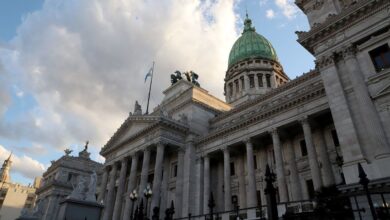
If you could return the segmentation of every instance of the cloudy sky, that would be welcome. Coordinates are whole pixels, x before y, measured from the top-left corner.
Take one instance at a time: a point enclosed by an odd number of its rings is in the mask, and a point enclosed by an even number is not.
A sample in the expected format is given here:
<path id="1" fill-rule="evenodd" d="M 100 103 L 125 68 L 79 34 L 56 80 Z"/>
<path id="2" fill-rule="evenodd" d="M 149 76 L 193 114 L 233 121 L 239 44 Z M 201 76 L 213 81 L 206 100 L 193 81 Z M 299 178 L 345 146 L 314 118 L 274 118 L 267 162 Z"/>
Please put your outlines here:
<path id="1" fill-rule="evenodd" d="M 147 86 L 144 82 L 144 76 L 155 60 L 155 84 L 152 90 L 151 107 L 155 107 L 162 98 L 162 91 L 169 86 L 170 74 L 177 70 L 193 70 L 200 75 L 201 86 L 223 100 L 223 80 L 227 65 L 228 54 L 234 42 L 241 34 L 246 7 L 258 32 L 271 41 L 287 74 L 292 78 L 310 70 L 314 65 L 312 56 L 296 42 L 295 30 L 308 30 L 307 20 L 299 9 L 289 0 L 134 0 L 1 0 L 0 8 L 0 163 L 12 151 L 14 155 L 11 177 L 15 181 L 23 183 L 31 182 L 34 176 L 39 176 L 50 165 L 50 161 L 59 158 L 65 148 L 73 149 L 75 154 L 82 149 L 85 141 L 89 140 L 93 159 L 103 162 L 105 158 L 99 157 L 99 150 L 108 140 L 133 108 L 136 99 L 146 109 Z"/>

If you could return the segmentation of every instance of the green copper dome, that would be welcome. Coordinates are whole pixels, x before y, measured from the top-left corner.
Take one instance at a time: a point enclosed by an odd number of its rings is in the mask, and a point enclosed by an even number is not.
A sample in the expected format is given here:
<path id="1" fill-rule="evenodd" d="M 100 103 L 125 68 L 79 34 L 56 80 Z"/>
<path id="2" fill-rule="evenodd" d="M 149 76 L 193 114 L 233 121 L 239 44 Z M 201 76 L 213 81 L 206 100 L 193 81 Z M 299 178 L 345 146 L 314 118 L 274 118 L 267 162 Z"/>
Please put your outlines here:
<path id="1" fill-rule="evenodd" d="M 229 55 L 228 68 L 239 62 L 249 58 L 261 58 L 275 61 L 279 61 L 278 60 L 276 53 L 273 47 L 269 41 L 260 34 L 256 33 L 255 28 L 251 25 L 252 23 L 250 19 L 249 20 L 248 14 L 244 22 L 244 29 L 242 35 L 237 39 L 232 48 Z"/>

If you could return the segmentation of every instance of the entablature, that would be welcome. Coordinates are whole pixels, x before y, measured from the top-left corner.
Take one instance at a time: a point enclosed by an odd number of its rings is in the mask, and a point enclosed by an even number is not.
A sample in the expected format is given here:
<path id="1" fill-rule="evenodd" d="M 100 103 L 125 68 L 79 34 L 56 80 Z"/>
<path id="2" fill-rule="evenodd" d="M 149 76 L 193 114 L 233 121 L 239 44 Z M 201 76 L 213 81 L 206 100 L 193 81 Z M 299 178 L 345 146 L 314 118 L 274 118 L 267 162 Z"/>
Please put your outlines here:
<path id="1" fill-rule="evenodd" d="M 213 125 L 214 129 L 210 133 L 210 134 L 200 139 L 197 144 L 202 145 L 214 140 L 229 136 L 238 131 L 247 129 L 247 128 L 264 121 L 269 121 L 281 114 L 291 110 L 310 103 L 317 99 L 325 97 L 325 89 L 319 74 L 317 71 L 311 72 L 313 79 L 303 86 L 296 89 L 287 90 L 282 94 L 279 95 L 277 99 L 268 99 L 267 102 L 256 102 L 252 104 L 250 111 L 246 111 L 245 115 L 242 115 L 224 123 L 220 123 Z"/>
<path id="2" fill-rule="evenodd" d="M 186 135 L 189 131 L 188 125 L 166 117 L 164 116 L 158 116 L 159 120 L 147 127 L 132 135 L 128 137 L 124 140 L 120 142 L 109 145 L 108 144 L 104 147 L 102 149 L 100 153 L 103 156 L 108 160 L 114 157 L 109 155 L 116 155 L 115 151 L 118 151 L 125 146 L 130 145 L 134 145 L 134 149 L 137 150 L 145 145 L 149 145 L 155 142 L 154 139 L 163 140 L 169 143 L 170 142 L 175 145 L 179 145 L 184 142 L 183 140 Z M 145 117 L 149 117 L 151 116 L 143 116 Z M 153 117 L 157 116 L 152 116 Z"/>
<path id="3" fill-rule="evenodd" d="M 374 15 L 381 11 L 386 10 L 390 6 L 390 2 L 386 0 L 363 0 L 345 9 L 340 13 L 336 15 L 330 16 L 325 22 L 314 27 L 308 32 L 300 31 L 295 32 L 298 36 L 298 42 L 313 54 L 315 53 L 314 49 L 316 45 L 320 44 L 329 39 L 333 37 L 338 33 L 347 29 L 367 18 L 370 16 Z"/>

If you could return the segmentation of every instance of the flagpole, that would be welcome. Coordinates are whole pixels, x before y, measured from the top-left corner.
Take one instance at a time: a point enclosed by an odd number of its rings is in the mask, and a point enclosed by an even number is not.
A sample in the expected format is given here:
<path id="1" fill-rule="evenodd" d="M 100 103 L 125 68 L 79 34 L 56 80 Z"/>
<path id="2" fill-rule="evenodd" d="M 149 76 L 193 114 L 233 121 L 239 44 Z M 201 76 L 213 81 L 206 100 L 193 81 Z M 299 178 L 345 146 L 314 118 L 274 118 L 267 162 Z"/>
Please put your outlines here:
<path id="1" fill-rule="evenodd" d="M 146 116 L 148 113 L 149 105 L 151 90 L 152 83 L 153 79 L 154 71 L 154 60 L 153 62 L 152 71 L 152 75 L 151 77 L 149 90 L 147 103 Z"/>

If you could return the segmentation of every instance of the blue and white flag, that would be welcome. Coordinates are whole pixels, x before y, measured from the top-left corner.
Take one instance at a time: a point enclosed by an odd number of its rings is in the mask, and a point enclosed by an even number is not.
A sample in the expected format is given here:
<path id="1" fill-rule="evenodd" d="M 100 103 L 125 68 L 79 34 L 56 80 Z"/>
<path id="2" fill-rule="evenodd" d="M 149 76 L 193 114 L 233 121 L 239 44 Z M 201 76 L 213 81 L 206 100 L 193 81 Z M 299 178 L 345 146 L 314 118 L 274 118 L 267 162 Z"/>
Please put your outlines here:
<path id="1" fill-rule="evenodd" d="M 146 75 L 145 77 L 145 81 L 146 83 L 147 78 L 152 76 L 153 74 L 153 68 L 152 66 Z"/>

